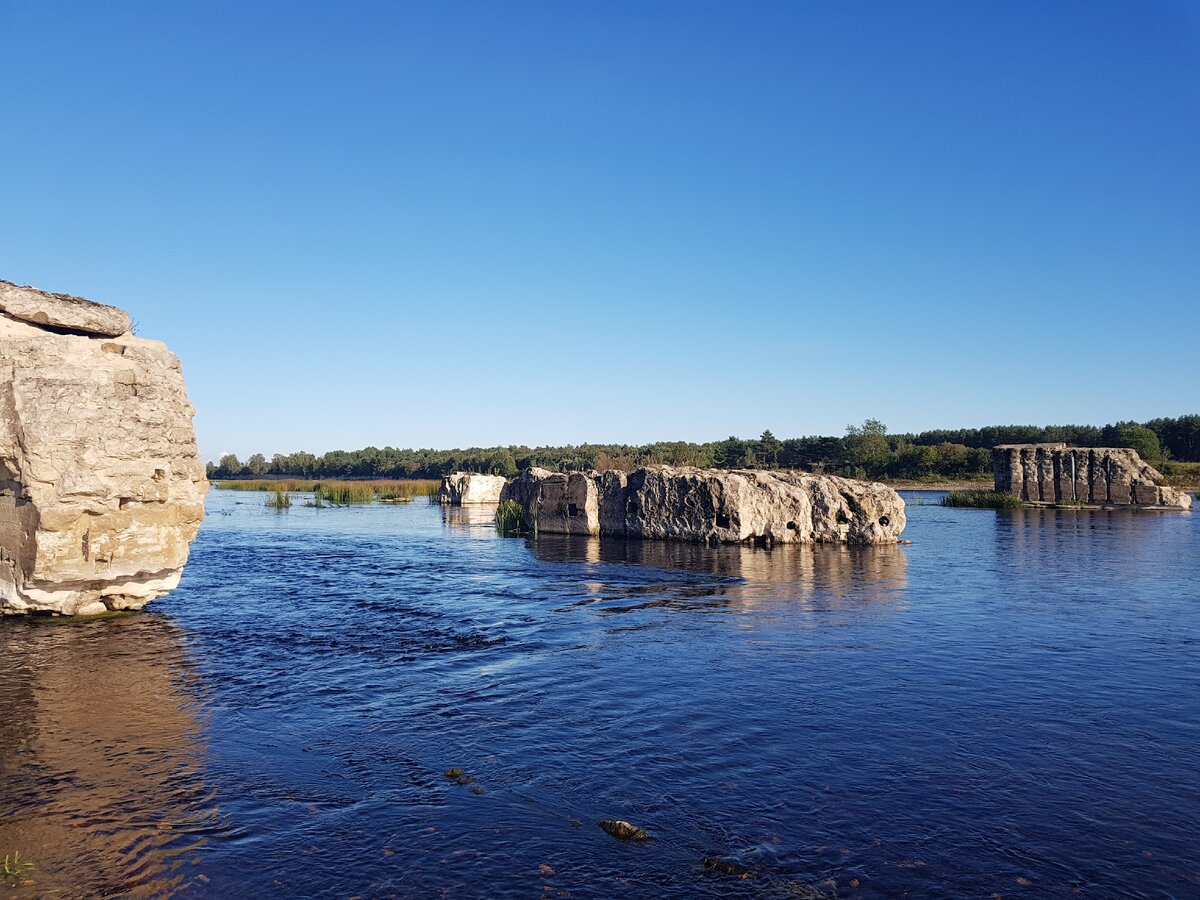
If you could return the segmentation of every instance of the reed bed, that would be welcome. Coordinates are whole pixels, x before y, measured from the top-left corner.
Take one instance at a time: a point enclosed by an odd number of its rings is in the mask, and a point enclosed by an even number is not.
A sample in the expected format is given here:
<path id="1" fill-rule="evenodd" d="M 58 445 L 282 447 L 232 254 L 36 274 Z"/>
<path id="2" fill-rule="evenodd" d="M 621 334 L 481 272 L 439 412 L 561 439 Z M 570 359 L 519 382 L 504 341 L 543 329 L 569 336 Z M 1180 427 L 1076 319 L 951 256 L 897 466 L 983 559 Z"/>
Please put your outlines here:
<path id="1" fill-rule="evenodd" d="M 536 520 L 531 522 L 527 521 L 524 508 L 514 500 L 505 500 L 498 505 L 494 519 L 497 531 L 504 536 L 514 536 L 526 534 L 537 534 Z"/>
<path id="2" fill-rule="evenodd" d="M 962 490 L 949 492 L 941 501 L 941 506 L 952 507 L 1002 509 L 1019 509 L 1025 506 L 1024 502 L 1013 494 L 984 490 Z"/>
<path id="3" fill-rule="evenodd" d="M 248 479 L 244 480 L 221 480 L 214 485 L 219 489 L 226 490 L 267 492 L 280 496 L 295 492 L 313 494 L 317 505 L 345 505 L 371 502 L 375 500 L 386 502 L 406 502 L 420 496 L 435 496 L 440 486 L 440 481 L 428 479 L 396 480 L 339 480 Z M 275 506 L 274 498 L 269 498 L 267 505 Z"/>
<path id="4" fill-rule="evenodd" d="M 289 493 L 281 488 L 276 488 L 274 494 L 268 497 L 265 502 L 266 507 L 281 510 L 289 509 L 292 505 L 291 497 Z"/>

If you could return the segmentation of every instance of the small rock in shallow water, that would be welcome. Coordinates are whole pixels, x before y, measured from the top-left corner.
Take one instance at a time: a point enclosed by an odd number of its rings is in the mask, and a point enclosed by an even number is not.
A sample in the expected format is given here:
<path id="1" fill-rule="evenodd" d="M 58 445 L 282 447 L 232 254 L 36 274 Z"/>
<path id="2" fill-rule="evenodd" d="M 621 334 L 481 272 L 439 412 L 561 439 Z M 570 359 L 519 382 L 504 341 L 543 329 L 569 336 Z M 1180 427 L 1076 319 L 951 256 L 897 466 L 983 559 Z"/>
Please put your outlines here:
<path id="1" fill-rule="evenodd" d="M 544 877 L 549 877 L 555 875 L 555 870 L 550 866 L 546 864 L 540 864 L 539 869 L 540 874 Z"/>
<path id="2" fill-rule="evenodd" d="M 746 867 L 734 862 L 722 859 L 718 857 L 706 857 L 703 862 L 705 868 L 741 879 L 753 878 L 755 873 Z"/>
<path id="3" fill-rule="evenodd" d="M 598 824 L 604 831 L 614 837 L 624 840 L 647 840 L 649 836 L 644 830 L 628 822 L 621 820 L 602 820 Z"/>
<path id="4" fill-rule="evenodd" d="M 444 773 L 444 777 L 453 780 L 457 779 L 465 774 L 465 770 L 455 767 L 447 769 Z"/>

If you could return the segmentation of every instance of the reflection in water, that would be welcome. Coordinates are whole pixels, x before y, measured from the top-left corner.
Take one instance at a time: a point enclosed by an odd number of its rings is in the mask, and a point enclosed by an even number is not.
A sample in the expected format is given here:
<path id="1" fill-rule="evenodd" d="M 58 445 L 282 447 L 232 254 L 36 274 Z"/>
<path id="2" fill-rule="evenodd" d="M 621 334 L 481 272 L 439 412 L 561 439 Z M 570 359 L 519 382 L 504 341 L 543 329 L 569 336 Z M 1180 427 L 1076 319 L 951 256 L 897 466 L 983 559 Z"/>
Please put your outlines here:
<path id="1" fill-rule="evenodd" d="M 1087 595 L 1099 580 L 1121 580 L 1137 578 L 1123 587 L 1129 595 L 1155 590 L 1157 576 L 1167 574 L 1178 561 L 1163 559 L 1162 527 L 1170 529 L 1188 521 L 1192 513 L 1188 511 L 1087 510 L 1035 508 L 1016 510 L 997 515 L 994 551 L 999 561 L 1038 559 L 1046 570 L 1061 578 L 1057 591 Z"/>
<path id="2" fill-rule="evenodd" d="M 494 530 L 497 504 L 493 503 L 482 503 L 478 504 L 468 504 L 460 506 L 446 505 L 441 506 L 444 525 L 471 530 L 485 528 Z"/>
<path id="3" fill-rule="evenodd" d="M 188 670 L 179 629 L 155 615 L 141 615 L 107 622 L 38 624 L 25 621 L 0 621 L 0 854 L 17 852 L 36 867 L 17 896 L 165 895 L 201 879 L 194 852 L 216 825 L 217 813 L 200 778 L 199 723 L 193 713 Z"/>
<path id="4" fill-rule="evenodd" d="M 899 546 L 784 545 L 770 549 L 728 544 L 715 547 L 687 542 L 603 539 L 564 535 L 547 535 L 528 542 L 536 557 L 543 562 L 602 564 L 595 569 L 596 578 L 586 584 L 591 594 L 605 599 L 651 592 L 668 596 L 652 605 L 671 606 L 673 600 L 684 599 L 692 607 L 698 599 L 711 598 L 712 604 L 752 610 L 784 603 L 809 603 L 818 598 L 827 607 L 852 596 L 856 600 L 890 601 L 906 587 L 906 558 Z M 607 566 L 631 565 L 705 576 L 701 581 L 686 579 L 673 582 L 623 585 L 619 571 Z"/>

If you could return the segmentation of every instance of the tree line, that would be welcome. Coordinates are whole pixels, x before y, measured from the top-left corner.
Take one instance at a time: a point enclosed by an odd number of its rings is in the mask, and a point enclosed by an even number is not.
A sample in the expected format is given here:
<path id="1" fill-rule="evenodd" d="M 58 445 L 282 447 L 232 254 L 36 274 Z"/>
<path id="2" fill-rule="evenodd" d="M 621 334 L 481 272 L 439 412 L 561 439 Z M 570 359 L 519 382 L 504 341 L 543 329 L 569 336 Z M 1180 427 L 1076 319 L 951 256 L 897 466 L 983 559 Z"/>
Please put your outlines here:
<path id="1" fill-rule="evenodd" d="M 558 447 L 516 446 L 444 450 L 367 447 L 356 451 L 331 451 L 320 455 L 304 452 L 274 455 L 270 460 L 258 452 L 244 463 L 231 453 L 206 466 L 211 479 L 294 477 L 309 479 L 388 479 L 437 478 L 458 470 L 511 476 L 532 465 L 554 470 L 627 469 L 658 464 L 729 468 L 786 468 L 872 479 L 973 478 L 991 473 L 991 448 L 999 444 L 1057 442 L 1083 447 L 1102 446 L 1133 447 L 1146 461 L 1159 465 L 1170 460 L 1200 462 L 1200 414 L 1175 418 L 1157 418 L 1144 423 L 1120 422 L 1108 425 L 1010 426 L 925 431 L 918 434 L 890 434 L 883 422 L 873 419 L 847 427 L 844 436 L 817 436 L 777 439 L 768 429 L 755 440 L 735 437 L 707 443 L 659 442 L 644 445 L 598 444 Z"/>

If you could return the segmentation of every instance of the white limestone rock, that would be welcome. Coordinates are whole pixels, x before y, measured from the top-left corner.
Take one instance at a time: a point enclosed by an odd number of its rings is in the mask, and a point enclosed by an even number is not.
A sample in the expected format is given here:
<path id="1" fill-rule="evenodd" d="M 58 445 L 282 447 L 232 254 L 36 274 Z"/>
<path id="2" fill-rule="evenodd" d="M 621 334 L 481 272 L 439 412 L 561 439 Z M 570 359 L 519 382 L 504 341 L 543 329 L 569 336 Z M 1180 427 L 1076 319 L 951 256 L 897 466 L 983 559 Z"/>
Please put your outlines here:
<path id="1" fill-rule="evenodd" d="M 34 324 L 107 337 L 119 336 L 131 331 L 132 321 L 128 313 L 120 309 L 69 295 L 49 293 L 30 286 L 20 286 L 0 279 L 0 311 L 10 317 Z"/>
<path id="2" fill-rule="evenodd" d="M 452 505 L 458 505 L 482 503 L 498 503 L 506 481 L 502 476 L 463 472 L 457 472 L 443 477 L 438 497 L 440 503 Z"/>
<path id="3" fill-rule="evenodd" d="M 0 291 L 7 315 L 0 315 L 0 614 L 43 612 L 68 615 L 136 608 L 176 587 L 202 518 L 207 482 L 199 456 L 180 364 L 162 343 L 129 335 L 127 313 L 107 307 L 89 311 L 87 301 L 71 298 L 68 313 L 61 310 L 46 317 L 57 329 L 118 331 L 116 337 L 63 333 L 12 316 L 14 294 Z"/>

